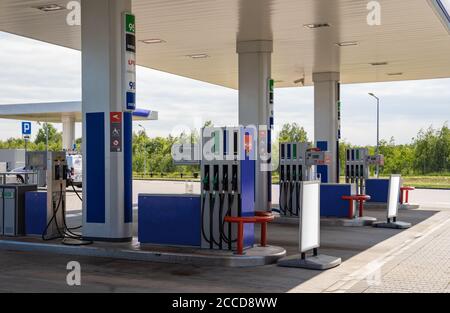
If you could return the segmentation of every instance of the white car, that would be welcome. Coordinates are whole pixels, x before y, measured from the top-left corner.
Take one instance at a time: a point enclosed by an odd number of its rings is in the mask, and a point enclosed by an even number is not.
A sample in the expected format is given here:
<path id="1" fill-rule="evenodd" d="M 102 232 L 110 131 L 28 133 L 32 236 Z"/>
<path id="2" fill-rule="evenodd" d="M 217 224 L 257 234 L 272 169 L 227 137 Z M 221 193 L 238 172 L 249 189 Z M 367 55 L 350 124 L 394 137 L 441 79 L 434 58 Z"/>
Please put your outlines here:
<path id="1" fill-rule="evenodd" d="M 32 183 L 33 177 L 31 177 L 33 173 L 32 171 L 27 170 L 23 167 L 19 167 L 12 170 L 8 172 L 8 174 L 6 177 L 6 183 L 9 184 L 16 184 L 16 183 L 20 184 L 24 184 L 26 179 L 29 179 L 28 183 Z"/>
<path id="2" fill-rule="evenodd" d="M 80 188 L 82 187 L 82 173 L 83 169 L 82 162 L 82 155 L 77 154 L 75 155 L 67 155 L 66 160 L 67 160 L 68 172 L 68 179 L 72 181 L 73 185 Z"/>

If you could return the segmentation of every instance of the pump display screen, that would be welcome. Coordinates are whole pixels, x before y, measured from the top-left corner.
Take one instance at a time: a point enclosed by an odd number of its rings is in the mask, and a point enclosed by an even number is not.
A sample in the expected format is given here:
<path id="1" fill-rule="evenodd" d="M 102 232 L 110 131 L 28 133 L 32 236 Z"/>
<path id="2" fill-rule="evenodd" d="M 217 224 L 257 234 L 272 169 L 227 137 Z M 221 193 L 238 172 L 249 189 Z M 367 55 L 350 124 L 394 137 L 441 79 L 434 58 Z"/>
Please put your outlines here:
<path id="1" fill-rule="evenodd" d="M 398 204 L 399 195 L 401 182 L 401 176 L 399 175 L 392 175 L 390 179 L 389 191 L 388 202 L 388 218 L 392 218 L 397 216 Z"/>
<path id="2" fill-rule="evenodd" d="M 301 189 L 301 200 L 299 218 L 300 216 L 299 247 L 299 251 L 303 253 L 315 248 L 319 247 L 320 243 L 320 182 L 303 182 Z"/>

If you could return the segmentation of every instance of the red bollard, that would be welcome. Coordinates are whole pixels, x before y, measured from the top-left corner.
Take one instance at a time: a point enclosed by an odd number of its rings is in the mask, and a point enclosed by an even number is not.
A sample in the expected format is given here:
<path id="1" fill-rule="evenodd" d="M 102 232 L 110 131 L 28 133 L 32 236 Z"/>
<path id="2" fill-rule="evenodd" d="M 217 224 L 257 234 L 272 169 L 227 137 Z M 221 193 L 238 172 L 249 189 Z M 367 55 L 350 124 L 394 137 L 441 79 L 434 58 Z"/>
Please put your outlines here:
<path id="1" fill-rule="evenodd" d="M 261 223 L 261 246 L 264 247 L 266 246 L 267 242 L 267 223 Z"/>
<path id="2" fill-rule="evenodd" d="M 239 222 L 238 225 L 238 237 L 237 248 L 237 252 L 240 256 L 241 255 L 243 254 L 243 250 L 244 242 L 243 244 L 244 239 L 243 230 L 243 222 Z"/>

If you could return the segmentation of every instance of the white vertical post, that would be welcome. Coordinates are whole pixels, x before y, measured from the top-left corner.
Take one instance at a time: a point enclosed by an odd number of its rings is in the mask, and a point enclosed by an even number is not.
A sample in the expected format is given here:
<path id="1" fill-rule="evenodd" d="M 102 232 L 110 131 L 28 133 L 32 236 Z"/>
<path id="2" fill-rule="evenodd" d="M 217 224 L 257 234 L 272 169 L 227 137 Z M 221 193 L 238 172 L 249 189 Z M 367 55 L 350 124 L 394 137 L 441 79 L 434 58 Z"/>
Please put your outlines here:
<path id="1" fill-rule="evenodd" d="M 322 182 L 335 183 L 339 183 L 339 158 L 338 154 L 339 128 L 340 126 L 338 117 L 339 96 L 340 92 L 339 87 L 340 74 L 335 72 L 328 72 L 324 73 L 313 73 L 314 91 L 314 102 L 315 142 L 318 147 L 331 153 L 332 157 L 332 162 L 328 165 L 318 166 L 317 171 L 322 177 Z"/>
<path id="2" fill-rule="evenodd" d="M 245 41 L 237 43 L 237 52 L 239 55 L 239 124 L 243 126 L 253 125 L 259 127 L 270 127 L 270 118 L 273 114 L 269 99 L 269 93 L 271 74 L 271 56 L 273 49 L 273 41 L 258 40 L 256 41 Z M 262 160 L 260 156 L 268 158 L 268 153 L 270 140 L 267 131 L 258 131 L 258 143 L 259 151 L 256 163 L 256 168 L 255 209 L 260 211 L 269 210 L 271 205 L 271 188 L 269 181 L 271 173 L 268 169 L 267 165 L 272 165 L 266 160 Z"/>
<path id="3" fill-rule="evenodd" d="M 124 12 L 131 12 L 131 0 L 82 0 L 82 97 L 83 131 L 83 236 L 97 240 L 118 241 L 130 241 L 132 236 L 132 228 L 131 153 L 130 149 L 131 137 L 131 113 L 124 111 L 124 96 L 127 86 L 123 73 L 125 66 L 124 47 L 125 43 L 124 34 L 125 25 Z"/>
<path id="4" fill-rule="evenodd" d="M 72 150 L 73 145 L 75 142 L 75 117 L 73 116 L 63 116 L 62 119 L 63 132 L 62 145 L 64 150 L 69 151 L 67 150 Z"/>

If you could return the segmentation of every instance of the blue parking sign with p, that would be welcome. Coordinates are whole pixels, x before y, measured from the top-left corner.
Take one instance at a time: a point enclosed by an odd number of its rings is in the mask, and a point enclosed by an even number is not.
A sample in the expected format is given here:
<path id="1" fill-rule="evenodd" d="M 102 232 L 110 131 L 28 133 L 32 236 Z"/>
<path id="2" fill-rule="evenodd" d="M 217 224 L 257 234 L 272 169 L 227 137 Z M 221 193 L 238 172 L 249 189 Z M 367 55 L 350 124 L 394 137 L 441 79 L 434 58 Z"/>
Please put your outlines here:
<path id="1" fill-rule="evenodd" d="M 22 122 L 22 135 L 31 135 L 31 122 Z"/>

